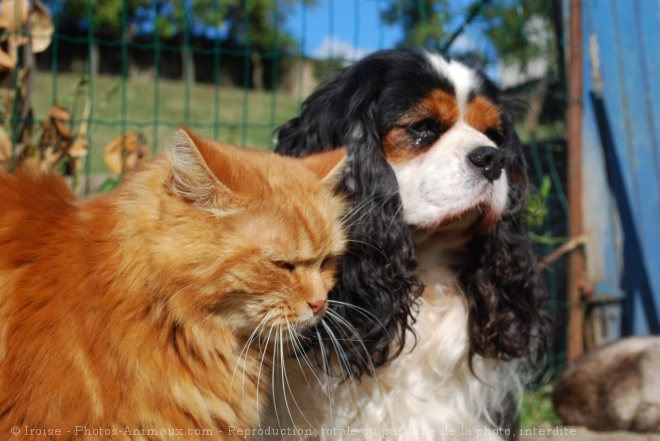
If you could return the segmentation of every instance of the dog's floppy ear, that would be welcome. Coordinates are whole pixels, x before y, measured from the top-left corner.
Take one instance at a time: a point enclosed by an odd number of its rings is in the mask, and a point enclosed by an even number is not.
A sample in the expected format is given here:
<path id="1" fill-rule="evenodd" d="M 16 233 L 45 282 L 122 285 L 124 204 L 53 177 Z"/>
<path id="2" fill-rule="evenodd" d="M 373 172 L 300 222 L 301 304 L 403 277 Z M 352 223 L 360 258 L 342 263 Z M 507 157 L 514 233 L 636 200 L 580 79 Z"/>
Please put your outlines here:
<path id="1" fill-rule="evenodd" d="M 469 329 L 471 353 L 505 360 L 522 357 L 533 357 L 543 352 L 550 329 L 549 319 L 545 311 L 546 291 L 542 282 L 538 258 L 528 234 L 525 218 L 529 187 L 522 147 L 509 116 L 504 117 L 505 142 L 500 146 L 508 152 L 508 161 L 505 168 L 510 187 L 508 205 L 500 222 L 490 231 L 473 239 L 468 246 L 471 260 L 459 273 L 469 305 Z"/>
<path id="2" fill-rule="evenodd" d="M 382 150 L 376 112 L 381 89 L 381 73 L 376 62 L 362 62 L 348 68 L 321 87 L 304 102 L 301 115 L 284 124 L 278 131 L 277 153 L 302 157 L 313 152 L 347 146 L 347 157 L 342 178 L 337 187 L 338 192 L 347 195 L 351 209 L 346 219 L 349 232 L 349 247 L 340 264 L 338 282 L 329 296 L 331 307 L 355 330 L 348 330 L 344 324 L 330 318 L 330 329 L 320 327 L 316 330 L 322 337 L 325 352 L 340 345 L 344 373 L 358 377 L 382 365 L 401 352 L 405 343 L 405 337 L 413 321 L 413 307 L 423 288 L 417 275 L 414 245 L 408 227 L 404 221 L 397 180 Z M 317 357 L 322 351 L 316 346 Z M 361 343 L 355 341 L 357 336 L 361 339 Z M 334 336 L 334 345 L 329 341 Z"/>
<path id="3" fill-rule="evenodd" d="M 408 227 L 403 218 L 401 201 L 398 192 L 398 183 L 378 143 L 373 142 L 353 144 L 354 140 L 348 143 L 349 152 L 343 178 L 338 187 L 339 192 L 347 195 L 352 208 L 347 218 L 350 242 L 348 250 L 342 259 L 338 283 L 329 298 L 354 306 L 336 305 L 339 313 L 356 328 L 371 361 L 364 357 L 361 346 L 351 342 L 343 349 L 351 353 L 352 374 L 358 376 L 368 369 L 381 366 L 403 349 L 407 332 L 413 322 L 412 307 L 417 296 L 421 294 L 422 285 L 417 276 L 417 268 L 414 245 Z M 334 335 L 347 334 L 339 328 Z"/>
<path id="4" fill-rule="evenodd" d="M 382 80 L 373 70 L 371 60 L 373 56 L 343 70 L 316 90 L 303 102 L 301 114 L 285 123 L 276 130 L 278 138 L 276 152 L 292 156 L 303 156 L 316 151 L 333 149 L 348 144 L 349 138 L 357 130 L 366 135 L 366 130 L 375 131 L 377 122 L 374 114 Z"/>

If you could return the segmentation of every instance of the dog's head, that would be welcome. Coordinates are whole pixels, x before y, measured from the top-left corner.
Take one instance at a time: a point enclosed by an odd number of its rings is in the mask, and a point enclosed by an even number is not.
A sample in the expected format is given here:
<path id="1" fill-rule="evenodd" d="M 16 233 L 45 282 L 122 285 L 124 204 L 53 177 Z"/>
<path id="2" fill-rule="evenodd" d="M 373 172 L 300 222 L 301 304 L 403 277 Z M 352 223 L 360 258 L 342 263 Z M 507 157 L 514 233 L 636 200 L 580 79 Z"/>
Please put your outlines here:
<path id="1" fill-rule="evenodd" d="M 415 245 L 431 239 L 446 248 L 460 247 L 466 257 L 456 269 L 469 305 L 470 352 L 505 359 L 528 356 L 546 322 L 542 307 L 544 292 L 540 286 L 537 260 L 526 231 L 524 219 L 528 185 L 521 145 L 512 123 L 512 101 L 504 98 L 498 88 L 479 71 L 431 52 L 409 49 L 379 51 L 347 68 L 312 94 L 304 103 L 301 115 L 284 124 L 279 130 L 277 152 L 300 156 L 316 151 L 348 146 L 348 162 L 339 190 L 346 193 L 354 207 L 349 220 L 352 241 L 341 268 L 341 278 L 331 297 L 361 308 L 345 308 L 339 313 L 357 328 L 365 347 L 348 342 L 344 347 L 354 374 L 361 374 L 367 366 L 364 350 L 376 366 L 397 355 L 403 346 L 421 284 L 416 273 Z"/>

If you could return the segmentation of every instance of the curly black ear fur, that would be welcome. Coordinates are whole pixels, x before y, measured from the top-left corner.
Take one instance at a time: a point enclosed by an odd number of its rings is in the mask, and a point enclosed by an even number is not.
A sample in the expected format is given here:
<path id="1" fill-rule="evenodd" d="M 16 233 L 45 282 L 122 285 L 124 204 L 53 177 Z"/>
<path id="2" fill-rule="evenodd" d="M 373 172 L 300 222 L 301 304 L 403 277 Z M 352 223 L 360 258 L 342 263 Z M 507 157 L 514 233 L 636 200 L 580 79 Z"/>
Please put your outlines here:
<path id="1" fill-rule="evenodd" d="M 358 378 L 364 373 L 373 374 L 373 369 L 383 365 L 402 351 L 413 322 L 413 306 L 423 287 L 416 273 L 417 266 L 413 241 L 408 227 L 404 221 L 397 181 L 381 147 L 377 113 L 381 82 L 375 64 L 359 63 L 350 67 L 312 94 L 304 103 L 301 115 L 278 128 L 277 153 L 302 156 L 315 152 L 345 146 L 348 151 L 343 177 L 337 190 L 347 196 L 352 209 L 346 217 L 350 244 L 339 266 L 339 279 L 329 298 L 340 303 L 330 303 L 333 309 L 355 328 L 364 345 L 355 342 L 355 337 L 340 325 L 329 319 L 330 331 L 320 326 L 315 331 L 321 334 L 326 353 L 332 348 L 329 332 L 334 335 L 346 357 L 343 361 L 345 373 Z M 318 345 L 313 348 L 318 358 L 321 349 Z"/>
<path id="2" fill-rule="evenodd" d="M 542 282 L 538 258 L 528 234 L 525 218 L 529 188 L 525 162 L 520 141 L 509 118 L 505 118 L 505 141 L 500 147 L 508 151 L 508 162 L 505 168 L 510 185 L 508 206 L 500 222 L 488 233 L 476 236 L 470 243 L 468 254 L 471 259 L 461 270 L 459 277 L 464 287 L 469 307 L 470 353 L 506 360 L 525 356 L 533 361 L 536 356 L 544 352 L 550 329 L 550 321 L 545 309 L 546 291 Z"/>

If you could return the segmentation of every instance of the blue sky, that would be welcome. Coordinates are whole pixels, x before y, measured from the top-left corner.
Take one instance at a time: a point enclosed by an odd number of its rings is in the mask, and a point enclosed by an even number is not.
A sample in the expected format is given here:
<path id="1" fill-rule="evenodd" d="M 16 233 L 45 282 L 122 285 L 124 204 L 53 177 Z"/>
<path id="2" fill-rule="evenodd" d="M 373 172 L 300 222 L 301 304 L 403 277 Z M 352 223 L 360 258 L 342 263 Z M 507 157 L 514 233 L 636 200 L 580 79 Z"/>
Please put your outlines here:
<path id="1" fill-rule="evenodd" d="M 386 6 L 382 0 L 319 0 L 316 6 L 310 7 L 296 6 L 294 14 L 288 19 L 286 27 L 296 37 L 301 39 L 303 51 L 306 55 L 324 58 L 328 55 L 328 50 L 333 49 L 336 55 L 345 56 L 351 59 L 356 59 L 376 50 L 393 47 L 397 41 L 401 39 L 402 34 L 399 27 L 385 26 L 380 22 L 380 11 Z"/>
<path id="2" fill-rule="evenodd" d="M 328 58 L 334 53 L 334 58 L 341 57 L 355 61 L 376 50 L 394 47 L 403 37 L 400 25 L 388 26 L 382 23 L 380 19 L 381 12 L 390 2 L 383 0 L 317 0 L 317 5 L 309 7 L 296 6 L 293 13 L 288 19 L 285 26 L 301 43 L 303 51 L 306 55 L 317 58 Z M 474 23 L 453 43 L 452 49 L 475 49 L 486 52 L 492 51 L 478 24 Z M 449 0 L 447 4 L 449 15 L 453 20 L 447 26 L 448 31 L 456 30 L 463 24 L 466 12 L 474 0 Z"/>
<path id="3" fill-rule="evenodd" d="M 382 23 L 380 19 L 381 12 L 390 2 L 383 0 L 317 0 L 317 4 L 312 7 L 296 6 L 294 12 L 288 19 L 285 26 L 301 44 L 304 53 L 308 56 L 319 59 L 338 58 L 355 61 L 378 49 L 392 48 L 402 39 L 403 35 L 400 25 L 388 26 Z M 483 26 L 474 21 L 452 44 L 451 50 L 458 52 L 471 50 L 495 56 L 494 48 L 484 35 Z M 447 5 L 449 16 L 454 18 L 447 25 L 447 31 L 451 33 L 463 26 L 468 8 L 473 4 L 474 0 L 448 0 Z M 495 79 L 499 77 L 497 65 L 483 66 L 488 75 Z"/>

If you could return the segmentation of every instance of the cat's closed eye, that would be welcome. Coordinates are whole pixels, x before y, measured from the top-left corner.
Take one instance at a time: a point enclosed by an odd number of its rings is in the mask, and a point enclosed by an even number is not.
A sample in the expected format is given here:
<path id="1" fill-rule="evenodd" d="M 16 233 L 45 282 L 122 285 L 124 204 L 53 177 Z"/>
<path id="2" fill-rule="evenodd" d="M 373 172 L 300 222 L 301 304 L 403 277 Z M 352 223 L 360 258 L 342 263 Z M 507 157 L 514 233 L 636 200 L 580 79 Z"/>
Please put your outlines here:
<path id="1" fill-rule="evenodd" d="M 295 264 L 285 261 L 272 261 L 274 265 L 281 269 L 283 269 L 289 272 L 294 272 L 296 268 Z"/>
<path id="2" fill-rule="evenodd" d="M 320 270 L 323 271 L 334 270 L 338 262 L 338 256 L 328 256 L 323 259 L 320 264 Z M 290 272 L 294 272 L 296 269 L 296 264 L 288 261 L 278 260 L 272 260 L 273 265 L 283 270 Z"/>
<path id="3" fill-rule="evenodd" d="M 338 256 L 326 256 L 321 263 L 321 271 L 333 270 L 335 269 L 338 262 Z"/>

